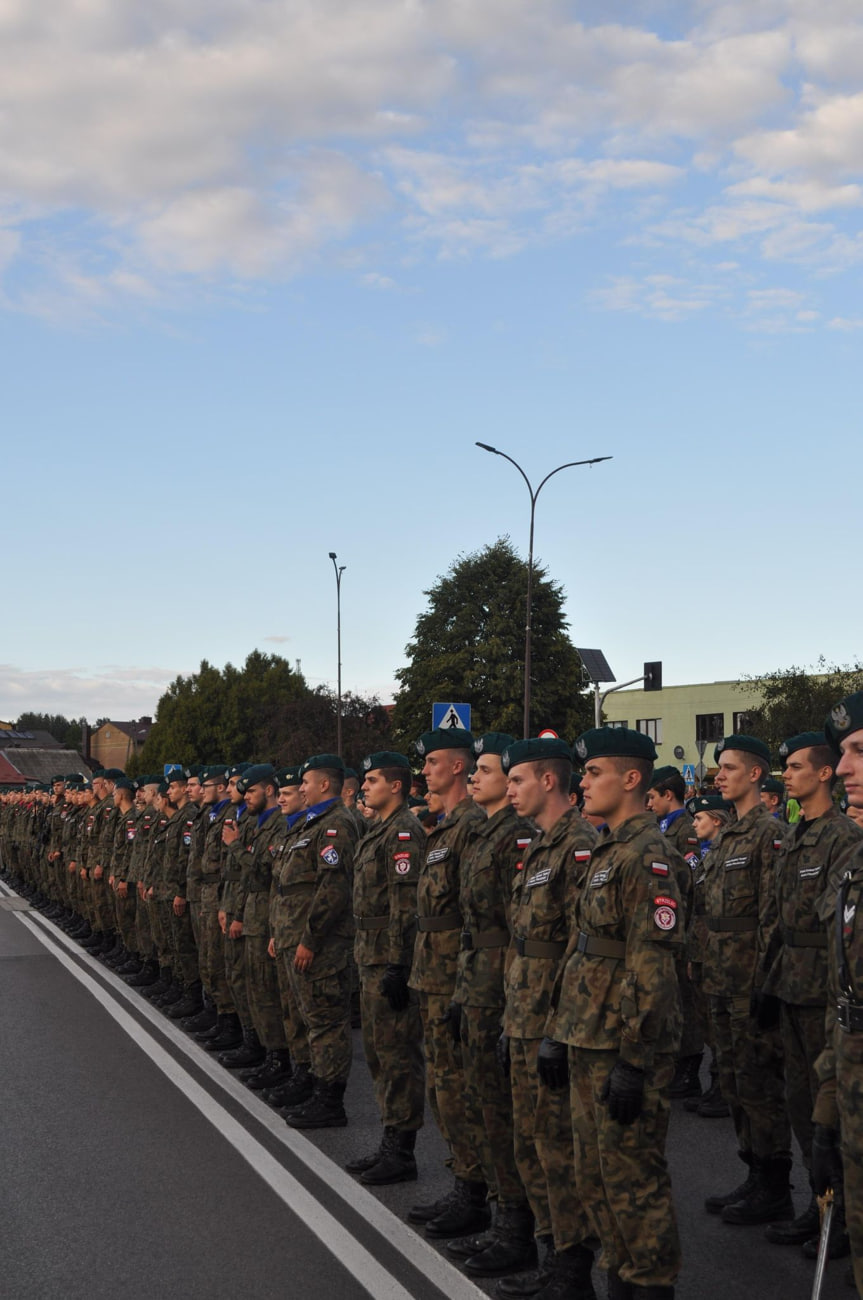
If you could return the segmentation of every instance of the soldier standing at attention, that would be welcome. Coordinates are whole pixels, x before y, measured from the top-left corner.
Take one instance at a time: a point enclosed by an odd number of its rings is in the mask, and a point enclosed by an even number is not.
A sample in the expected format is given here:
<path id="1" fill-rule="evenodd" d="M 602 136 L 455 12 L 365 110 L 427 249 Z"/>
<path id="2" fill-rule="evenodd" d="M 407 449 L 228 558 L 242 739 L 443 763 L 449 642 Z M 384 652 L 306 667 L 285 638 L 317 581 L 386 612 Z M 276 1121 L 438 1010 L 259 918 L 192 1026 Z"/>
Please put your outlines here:
<path id="1" fill-rule="evenodd" d="M 236 1039 L 236 1033 L 230 1023 L 223 1032 L 205 1041 L 205 1050 L 219 1053 L 217 1060 L 228 1068 L 251 1068 L 263 1064 L 266 1055 L 253 1024 L 246 991 L 245 944 L 242 919 L 245 906 L 245 895 L 243 885 L 243 858 L 254 828 L 254 819 L 248 814 L 244 798 L 245 788 L 243 776 L 251 765 L 244 762 L 228 768 L 228 795 L 231 805 L 222 823 L 222 841 L 224 852 L 222 863 L 222 886 L 218 919 L 224 937 L 225 971 L 232 998 L 242 1029 L 242 1042 L 226 1050 L 222 1049 L 222 1038 Z"/>
<path id="2" fill-rule="evenodd" d="M 802 817 L 791 830 L 784 847 L 777 858 L 775 876 L 778 923 L 771 938 L 759 1012 L 760 1026 L 780 1024 L 784 1051 L 786 1095 L 790 1121 L 812 1183 L 811 1168 L 813 1122 L 812 1115 L 818 1091 L 815 1063 L 825 1047 L 825 1016 L 828 999 L 827 926 L 819 919 L 825 893 L 836 891 L 838 867 L 863 840 L 863 831 L 839 811 L 832 798 L 837 758 L 823 733 L 811 732 L 789 737 L 780 747 L 786 790 L 801 806 Z M 773 1224 L 766 1230 L 767 1239 L 778 1244 L 800 1244 L 816 1258 L 820 1228 L 819 1208 L 813 1192 L 807 1209 L 792 1221 Z M 837 1203 L 830 1230 L 834 1252 L 847 1252 L 843 1206 Z"/>
<path id="3" fill-rule="evenodd" d="M 740 733 L 721 740 L 713 753 L 719 766 L 715 788 L 735 806 L 737 817 L 714 841 L 704 885 L 708 928 L 703 979 L 714 1027 L 721 1091 L 731 1110 L 737 1136 L 739 1157 L 751 1170 L 745 1182 L 728 1193 L 707 1197 L 706 1209 L 731 1224 L 749 1224 L 795 1217 L 790 1191 L 791 1133 L 785 1105 L 782 1045 L 778 1027 L 760 1028 L 757 1017 L 764 979 L 768 945 L 776 916 L 775 861 L 785 841 L 785 829 L 771 817 L 760 798 L 761 785 L 770 768 L 770 752 L 762 740 Z"/>
<path id="4" fill-rule="evenodd" d="M 359 974 L 363 1045 L 384 1133 L 378 1150 L 349 1162 L 347 1171 L 360 1174 L 362 1182 L 375 1185 L 415 1180 L 417 1173 L 414 1151 L 417 1131 L 423 1124 L 424 1072 L 418 997 L 407 985 L 416 932 L 416 895 L 419 869 L 426 847 L 426 835 L 406 806 L 411 779 L 409 760 L 399 753 L 383 751 L 369 755 L 363 762 L 365 802 L 379 817 L 359 842 L 354 865 L 353 900 L 356 962 Z"/>
<path id="5" fill-rule="evenodd" d="M 462 852 L 475 824 L 486 818 L 468 795 L 468 779 L 473 759 L 473 735 L 465 730 L 439 728 L 423 734 L 415 745 L 424 762 L 423 772 L 432 801 L 439 800 L 443 817 L 428 831 L 417 896 L 417 935 L 409 986 L 419 992 L 425 1047 L 427 1092 L 432 1113 L 450 1151 L 455 1182 L 451 1194 L 434 1202 L 415 1205 L 408 1213 L 408 1222 L 425 1224 L 427 1235 L 446 1239 L 487 1227 L 490 1218 L 480 1159 L 481 1138 L 468 1123 L 464 1106 L 464 1082 L 460 1046 L 453 1041 L 447 1013 L 454 994 L 462 919 L 459 907 L 459 875 Z"/>
<path id="6" fill-rule="evenodd" d="M 676 964 L 685 936 L 679 881 L 682 861 L 657 830 L 654 816 L 643 809 L 656 752 L 650 737 L 626 728 L 601 727 L 582 734 L 574 751 L 584 765 L 583 790 L 586 810 L 603 818 L 605 826 L 595 845 L 585 885 L 576 896 L 574 925 L 554 993 L 547 1034 L 539 1055 L 539 1072 L 551 1086 L 565 1083 L 568 1068 L 573 1125 L 576 1188 L 597 1226 L 609 1271 L 608 1300 L 671 1300 L 680 1264 L 680 1249 L 665 1148 L 670 1109 L 669 1092 L 682 1022 Z M 555 1049 L 568 1043 L 568 1060 Z"/>

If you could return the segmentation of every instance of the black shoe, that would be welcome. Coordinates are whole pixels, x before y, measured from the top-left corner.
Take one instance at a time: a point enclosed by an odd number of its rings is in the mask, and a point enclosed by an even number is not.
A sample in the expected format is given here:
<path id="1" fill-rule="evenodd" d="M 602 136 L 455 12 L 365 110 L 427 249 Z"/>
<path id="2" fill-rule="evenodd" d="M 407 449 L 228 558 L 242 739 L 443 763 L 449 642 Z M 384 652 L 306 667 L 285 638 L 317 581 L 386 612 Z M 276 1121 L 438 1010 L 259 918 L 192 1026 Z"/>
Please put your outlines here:
<path id="1" fill-rule="evenodd" d="M 167 1009 L 183 999 L 184 995 L 184 990 L 182 984 L 178 981 L 174 980 L 166 991 L 157 998 L 153 999 L 153 1004 L 162 1009 Z"/>
<path id="2" fill-rule="evenodd" d="M 737 1202 L 749 1195 L 755 1188 L 757 1181 L 753 1158 L 750 1152 L 738 1152 L 739 1157 L 750 1167 L 750 1172 L 742 1184 L 725 1194 L 709 1196 L 705 1201 L 705 1208 L 710 1213 L 721 1214 L 724 1208 Z"/>
<path id="3" fill-rule="evenodd" d="M 493 1244 L 497 1239 L 495 1233 L 495 1226 L 493 1222 L 491 1227 L 483 1232 L 446 1240 L 444 1248 L 447 1254 L 451 1257 L 462 1262 L 480 1253 Z"/>
<path id="4" fill-rule="evenodd" d="M 205 1051 L 223 1053 L 238 1049 L 243 1043 L 243 1030 L 238 1016 L 233 1012 L 219 1018 L 224 1022 L 218 1033 L 214 1035 L 208 1034 L 206 1039 L 198 1039 Z"/>
<path id="5" fill-rule="evenodd" d="M 97 949 L 101 950 L 104 945 L 104 934 L 100 931 L 91 931 L 89 936 L 81 940 L 81 946 L 87 951 L 92 952 Z"/>
<path id="6" fill-rule="evenodd" d="M 186 989 L 182 997 L 172 1004 L 167 1014 L 170 1019 L 179 1020 L 198 1015 L 203 1010 L 201 982 L 195 982 Z"/>
<path id="7" fill-rule="evenodd" d="M 138 974 L 126 978 L 127 985 L 132 988 L 149 989 L 159 982 L 160 977 L 158 963 L 153 960 L 147 960 Z"/>
<path id="8" fill-rule="evenodd" d="M 505 1277 L 496 1284 L 495 1293 L 499 1300 L 524 1300 L 528 1297 L 536 1296 L 550 1282 L 553 1272 L 554 1250 L 552 1237 L 544 1235 L 537 1238 L 537 1247 L 542 1256 L 538 1269 Z"/>
<path id="9" fill-rule="evenodd" d="M 124 978 L 129 975 L 138 975 L 144 968 L 144 962 L 137 956 L 132 954 L 124 965 L 117 967 L 117 974 Z"/>
<path id="10" fill-rule="evenodd" d="M 702 1096 L 699 1074 L 703 1054 L 699 1054 L 682 1058 L 677 1063 L 669 1094 L 672 1099 L 698 1098 Z"/>
<path id="11" fill-rule="evenodd" d="M 224 1052 L 217 1058 L 220 1064 L 230 1069 L 237 1069 L 262 1064 L 266 1056 L 266 1051 L 262 1046 L 255 1030 L 251 1028 L 244 1030 L 242 1044 L 234 1050 Z"/>
<path id="12" fill-rule="evenodd" d="M 831 1221 L 828 1243 L 828 1259 L 836 1259 L 847 1257 L 850 1253 L 850 1243 L 846 1224 L 844 1203 L 838 1200 L 834 1204 L 834 1209 Z M 802 1253 L 807 1259 L 817 1260 L 820 1243 L 820 1217 L 813 1237 L 802 1245 Z"/>
<path id="13" fill-rule="evenodd" d="M 608 1300 L 633 1300 L 634 1294 L 634 1289 L 631 1283 L 623 1281 L 618 1274 L 609 1271 L 608 1276 Z"/>
<path id="14" fill-rule="evenodd" d="M 159 977 L 156 982 L 144 987 L 142 995 L 149 1000 L 152 1001 L 160 997 L 171 987 L 172 981 L 172 975 L 170 967 L 159 966 Z"/>
<path id="15" fill-rule="evenodd" d="M 787 1245 L 803 1245 L 813 1238 L 818 1238 L 820 1231 L 820 1212 L 814 1193 L 805 1211 L 791 1221 L 772 1224 L 766 1229 L 765 1238 L 774 1244 Z"/>
<path id="16" fill-rule="evenodd" d="M 286 1083 L 265 1093 L 265 1099 L 269 1104 L 277 1109 L 293 1110 L 304 1104 L 311 1098 L 314 1092 L 316 1081 L 308 1064 L 298 1064 L 295 1069 L 291 1079 Z"/>
<path id="17" fill-rule="evenodd" d="M 207 1028 L 195 1032 L 194 1036 L 196 1040 L 201 1043 L 209 1042 L 219 1036 L 222 1032 L 228 1020 L 235 1021 L 240 1035 L 240 1041 L 242 1041 L 241 1030 L 239 1023 L 239 1019 L 232 1013 L 218 1013 L 216 1019 L 212 1025 Z"/>
<path id="18" fill-rule="evenodd" d="M 595 1292 L 591 1281 L 591 1274 L 593 1263 L 593 1252 L 583 1245 L 577 1245 L 555 1253 L 551 1266 L 551 1278 L 536 1295 L 536 1300 L 596 1300 Z M 642 1294 L 647 1295 L 646 1288 Z"/>
<path id="19" fill-rule="evenodd" d="M 435 1239 L 440 1239 L 466 1235 L 486 1228 L 490 1222 L 490 1211 L 487 1201 L 487 1188 L 485 1183 L 457 1180 L 453 1195 L 449 1205 L 443 1212 L 426 1223 L 426 1236 Z"/>
<path id="20" fill-rule="evenodd" d="M 534 1216 L 527 1205 L 509 1207 L 499 1204 L 492 1233 L 493 1240 L 475 1254 L 465 1259 L 464 1268 L 469 1275 L 479 1277 L 499 1276 L 510 1273 L 521 1273 L 537 1263 L 537 1251 L 534 1235 Z"/>
<path id="21" fill-rule="evenodd" d="M 773 1157 L 754 1161 L 756 1176 L 756 1185 L 747 1195 L 724 1208 L 721 1213 L 722 1222 L 735 1225 L 748 1225 L 794 1218 L 794 1209 L 790 1191 L 789 1177 L 791 1166 L 790 1157 Z"/>
<path id="22" fill-rule="evenodd" d="M 728 1118 L 731 1113 L 729 1105 L 723 1097 L 717 1080 L 699 1102 L 696 1098 L 691 1098 L 684 1102 L 684 1106 L 688 1108 L 692 1102 L 697 1102 L 695 1109 L 698 1116 L 702 1118 Z"/>
<path id="23" fill-rule="evenodd" d="M 360 1181 L 366 1185 L 385 1185 L 408 1181 L 415 1181 L 418 1175 L 414 1151 L 416 1139 L 416 1131 L 398 1131 L 392 1128 L 386 1128 L 378 1160 L 371 1166 L 360 1174 Z"/>
<path id="24" fill-rule="evenodd" d="M 263 1092 L 278 1087 L 282 1084 L 287 1083 L 292 1076 L 292 1070 L 289 1051 L 285 1049 L 279 1049 L 269 1052 L 262 1067 L 243 1080 L 250 1090 Z"/>
<path id="25" fill-rule="evenodd" d="M 346 1171 L 352 1174 L 360 1174 L 373 1167 L 379 1160 L 383 1152 L 389 1130 L 385 1130 L 378 1148 L 373 1152 L 363 1156 L 360 1156 L 348 1162 L 344 1167 Z"/>
<path id="26" fill-rule="evenodd" d="M 219 1018 L 214 1006 L 210 1005 L 201 1009 L 196 1015 L 186 1018 L 180 1026 L 185 1032 L 195 1034 L 214 1028 L 218 1025 Z"/>
<path id="27" fill-rule="evenodd" d="M 407 1222 L 414 1224 L 426 1224 L 440 1215 L 451 1205 L 459 1186 L 459 1180 L 456 1180 L 454 1188 L 448 1193 L 433 1202 L 420 1203 L 410 1208 L 406 1216 Z"/>
<path id="28" fill-rule="evenodd" d="M 314 1129 L 330 1127 L 343 1127 L 347 1125 L 347 1117 L 343 1104 L 343 1099 L 346 1088 L 346 1081 L 335 1081 L 328 1083 L 318 1080 L 312 1097 L 301 1107 L 289 1111 L 284 1120 L 288 1126 L 297 1129 Z"/>

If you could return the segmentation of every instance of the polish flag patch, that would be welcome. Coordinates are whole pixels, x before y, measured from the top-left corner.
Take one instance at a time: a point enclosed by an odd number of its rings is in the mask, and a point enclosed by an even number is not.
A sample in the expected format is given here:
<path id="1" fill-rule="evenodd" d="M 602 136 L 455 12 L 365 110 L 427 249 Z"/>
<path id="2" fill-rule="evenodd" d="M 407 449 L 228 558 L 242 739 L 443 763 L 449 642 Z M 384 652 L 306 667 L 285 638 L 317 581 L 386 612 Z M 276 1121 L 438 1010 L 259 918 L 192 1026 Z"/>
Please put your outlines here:
<path id="1" fill-rule="evenodd" d="M 776 851 L 780 850 L 783 846 L 783 841 L 780 839 L 774 839 L 773 844 L 774 850 Z"/>
<path id="2" fill-rule="evenodd" d="M 339 834 L 337 829 L 327 829 L 325 833 L 327 837 L 335 837 Z"/>
<path id="3" fill-rule="evenodd" d="M 578 863 L 586 863 L 590 861 L 592 855 L 590 850 L 574 850 L 574 860 Z"/>
<path id="4" fill-rule="evenodd" d="M 524 848 L 528 847 L 531 842 L 530 838 L 519 838 L 515 841 L 518 848 Z"/>
<path id="5" fill-rule="evenodd" d="M 408 841 L 412 838 L 410 832 L 398 832 L 398 841 Z"/>
<path id="6" fill-rule="evenodd" d="M 651 870 L 653 874 L 665 877 L 669 876 L 669 868 L 667 864 L 658 862 L 653 862 L 651 865 Z"/>

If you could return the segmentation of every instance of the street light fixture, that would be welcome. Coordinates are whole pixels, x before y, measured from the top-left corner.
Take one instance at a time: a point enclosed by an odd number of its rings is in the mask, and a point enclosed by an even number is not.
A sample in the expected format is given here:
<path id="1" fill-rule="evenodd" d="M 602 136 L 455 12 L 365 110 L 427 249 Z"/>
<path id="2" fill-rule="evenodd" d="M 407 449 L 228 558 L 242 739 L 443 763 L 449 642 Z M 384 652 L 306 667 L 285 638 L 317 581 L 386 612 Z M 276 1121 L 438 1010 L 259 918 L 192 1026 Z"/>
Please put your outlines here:
<path id="1" fill-rule="evenodd" d="M 337 562 L 337 556 L 335 552 L 330 552 L 328 557 L 332 560 L 335 572 L 337 592 L 337 730 L 336 753 L 342 758 L 342 682 L 340 595 L 341 577 L 346 567 L 345 565 L 339 566 Z"/>
<path id="2" fill-rule="evenodd" d="M 524 738 L 530 737 L 532 604 L 534 527 L 536 502 L 542 489 L 549 479 L 564 469 L 586 465 L 590 466 L 612 458 L 611 456 L 605 456 L 563 464 L 550 471 L 534 490 L 523 468 L 511 456 L 490 445 L 476 441 L 477 446 L 488 452 L 502 457 L 509 462 L 518 470 L 528 489 L 531 503 L 530 516 L 528 574 L 526 606 L 523 724 Z"/>

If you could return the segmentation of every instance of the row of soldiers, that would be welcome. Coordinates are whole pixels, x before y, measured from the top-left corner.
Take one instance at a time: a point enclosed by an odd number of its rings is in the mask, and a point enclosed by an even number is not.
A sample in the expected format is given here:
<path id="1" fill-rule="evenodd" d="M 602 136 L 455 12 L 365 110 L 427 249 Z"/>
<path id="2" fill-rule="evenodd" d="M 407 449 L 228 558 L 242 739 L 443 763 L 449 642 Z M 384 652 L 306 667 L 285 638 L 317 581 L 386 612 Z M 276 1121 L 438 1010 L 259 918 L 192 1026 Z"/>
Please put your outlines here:
<path id="1" fill-rule="evenodd" d="M 863 700 L 861 695 L 836 706 L 826 731 L 790 738 L 782 753 L 785 784 L 804 814 L 792 830 L 771 816 L 760 795 L 771 765 L 768 748 L 752 736 L 731 736 L 717 747 L 717 793 L 681 804 L 679 772 L 656 768 L 653 741 L 627 728 L 593 728 L 575 743 L 436 730 L 418 741 L 433 816 L 424 829 L 410 808 L 411 766 L 400 753 L 370 754 L 363 769 L 364 821 L 340 799 L 345 769 L 336 755 L 316 755 L 299 769 L 205 767 L 198 778 L 181 770 L 137 790 L 115 773 L 112 791 L 57 793 L 43 851 L 22 855 L 21 804 L 9 803 L 2 816 L 3 856 L 65 926 L 114 965 L 133 953 L 127 979 L 155 999 L 274 1103 L 295 1128 L 345 1123 L 343 1096 L 350 1064 L 349 1013 L 352 953 L 358 975 L 363 1043 L 382 1123 L 381 1144 L 347 1166 L 368 1185 L 417 1178 L 414 1142 L 423 1120 L 423 1076 L 430 1109 L 447 1143 L 454 1185 L 447 1196 L 408 1213 L 474 1276 L 497 1276 L 500 1297 L 588 1300 L 596 1246 L 601 1244 L 611 1300 L 664 1300 L 673 1294 L 681 1253 L 664 1150 L 672 1094 L 695 1092 L 704 1039 L 708 1040 L 748 1174 L 742 1185 L 705 1203 L 729 1225 L 767 1222 L 771 1241 L 806 1244 L 818 1235 L 817 1206 L 796 1217 L 789 1190 L 791 1124 L 818 1192 L 830 1185 L 843 1205 L 842 1147 L 855 1268 L 863 1257 L 860 1189 L 859 1078 L 843 1069 L 863 1044 L 863 962 L 855 958 L 854 907 L 863 872 L 853 866 L 861 833 L 831 799 L 836 770 L 860 764 L 859 787 L 846 777 L 846 793 L 863 806 Z M 833 990 L 828 996 L 827 947 L 839 873 L 850 861 L 833 955 Z M 108 799 L 117 811 L 110 846 L 89 820 Z M 848 1252 L 848 1234 L 839 1213 L 830 1252 Z M 198 981 L 208 1004 L 193 1016 Z M 64 840 L 70 817 L 80 826 Z"/>

